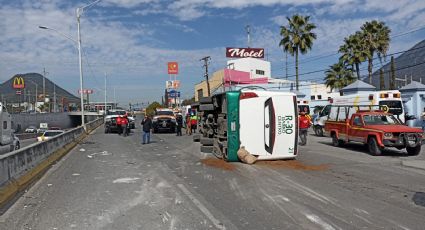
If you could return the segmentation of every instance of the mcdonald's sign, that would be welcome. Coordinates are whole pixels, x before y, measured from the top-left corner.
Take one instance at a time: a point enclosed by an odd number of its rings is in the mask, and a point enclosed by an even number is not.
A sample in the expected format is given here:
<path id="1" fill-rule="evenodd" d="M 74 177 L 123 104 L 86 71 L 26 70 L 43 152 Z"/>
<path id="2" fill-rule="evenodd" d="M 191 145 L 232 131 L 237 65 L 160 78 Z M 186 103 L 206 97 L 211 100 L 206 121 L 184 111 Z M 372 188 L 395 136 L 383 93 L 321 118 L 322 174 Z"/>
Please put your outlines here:
<path id="1" fill-rule="evenodd" d="M 13 81 L 13 85 L 12 85 L 14 89 L 21 89 L 25 88 L 25 83 L 23 78 L 21 77 L 15 77 Z"/>

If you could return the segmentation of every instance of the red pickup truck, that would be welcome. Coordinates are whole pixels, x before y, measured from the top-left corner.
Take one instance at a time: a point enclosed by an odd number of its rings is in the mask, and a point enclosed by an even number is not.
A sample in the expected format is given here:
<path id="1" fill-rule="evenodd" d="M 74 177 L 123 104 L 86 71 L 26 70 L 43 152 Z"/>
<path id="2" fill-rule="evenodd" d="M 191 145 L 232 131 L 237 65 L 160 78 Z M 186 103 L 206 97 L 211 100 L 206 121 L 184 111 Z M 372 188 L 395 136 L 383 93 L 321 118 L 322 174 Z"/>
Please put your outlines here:
<path id="1" fill-rule="evenodd" d="M 356 111 L 349 113 L 347 108 L 346 113 L 335 112 L 332 119 L 329 115 L 329 119 L 325 124 L 325 135 L 332 137 L 332 142 L 334 146 L 339 146 L 345 143 L 352 142 L 359 142 L 367 145 L 370 153 L 373 155 L 380 155 L 385 147 L 394 147 L 401 150 L 401 149 L 406 148 L 408 155 L 419 155 L 421 148 L 423 135 L 423 131 L 420 129 L 409 127 L 403 124 L 391 114 L 381 111 Z M 348 119 L 343 116 L 349 117 L 348 115 L 352 115 Z"/>

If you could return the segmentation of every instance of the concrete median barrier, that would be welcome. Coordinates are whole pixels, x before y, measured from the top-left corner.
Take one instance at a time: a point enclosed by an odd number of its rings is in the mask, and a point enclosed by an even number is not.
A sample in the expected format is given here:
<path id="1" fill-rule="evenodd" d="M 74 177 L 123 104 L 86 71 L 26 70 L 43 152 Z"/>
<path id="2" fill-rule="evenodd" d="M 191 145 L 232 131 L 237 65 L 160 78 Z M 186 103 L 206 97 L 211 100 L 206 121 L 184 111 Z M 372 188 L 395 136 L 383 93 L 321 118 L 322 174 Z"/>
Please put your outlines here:
<path id="1" fill-rule="evenodd" d="M 13 152 L 0 156 L 0 207 L 4 205 L 9 201 L 17 194 L 24 189 L 38 178 L 55 162 L 61 158 L 89 133 L 93 131 L 103 123 L 103 117 L 86 124 L 86 131 L 81 127 L 77 127 L 51 139 L 43 142 L 38 142 Z"/>

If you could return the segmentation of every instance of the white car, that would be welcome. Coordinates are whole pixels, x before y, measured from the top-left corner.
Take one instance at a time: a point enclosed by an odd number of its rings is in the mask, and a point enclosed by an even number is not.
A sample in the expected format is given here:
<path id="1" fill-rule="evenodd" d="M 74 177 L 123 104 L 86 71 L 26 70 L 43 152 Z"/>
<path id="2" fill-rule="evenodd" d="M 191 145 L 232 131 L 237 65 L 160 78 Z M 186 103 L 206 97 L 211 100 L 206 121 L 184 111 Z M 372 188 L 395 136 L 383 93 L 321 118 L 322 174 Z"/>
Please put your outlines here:
<path id="1" fill-rule="evenodd" d="M 36 133 L 37 132 L 37 128 L 34 126 L 30 126 L 25 129 L 25 133 Z"/>
<path id="2" fill-rule="evenodd" d="M 44 132 L 42 136 L 37 137 L 37 141 L 41 142 L 44 141 L 48 140 L 65 132 L 62 130 L 48 130 Z"/>

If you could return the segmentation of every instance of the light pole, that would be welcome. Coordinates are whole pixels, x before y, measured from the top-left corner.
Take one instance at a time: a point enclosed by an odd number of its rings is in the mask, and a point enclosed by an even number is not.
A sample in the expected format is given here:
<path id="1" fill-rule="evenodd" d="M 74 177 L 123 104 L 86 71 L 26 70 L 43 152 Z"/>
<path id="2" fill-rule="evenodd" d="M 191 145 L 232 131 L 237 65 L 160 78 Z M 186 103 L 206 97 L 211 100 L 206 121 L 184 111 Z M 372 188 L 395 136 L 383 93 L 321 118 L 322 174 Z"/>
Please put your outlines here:
<path id="1" fill-rule="evenodd" d="M 97 0 L 87 5 L 80 7 L 79 6 L 76 10 L 77 26 L 77 41 L 76 41 L 70 37 L 54 29 L 43 26 L 39 26 L 39 28 L 44 29 L 48 29 L 52 30 L 78 44 L 79 67 L 80 79 L 80 93 L 81 113 L 81 123 L 85 130 L 86 129 L 85 125 L 84 116 L 84 108 L 83 87 L 83 82 L 82 61 L 81 42 L 80 23 L 80 19 L 83 13 L 84 13 L 84 9 L 92 6 L 100 1 L 101 0 Z"/>
<path id="2" fill-rule="evenodd" d="M 35 113 L 37 113 L 37 108 L 36 110 L 38 95 L 38 84 L 31 80 L 27 80 L 29 81 L 36 86 L 35 94 L 34 109 Z"/>

